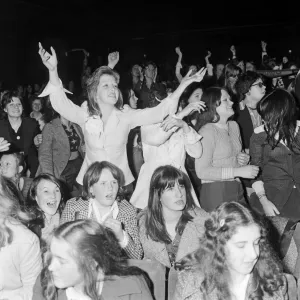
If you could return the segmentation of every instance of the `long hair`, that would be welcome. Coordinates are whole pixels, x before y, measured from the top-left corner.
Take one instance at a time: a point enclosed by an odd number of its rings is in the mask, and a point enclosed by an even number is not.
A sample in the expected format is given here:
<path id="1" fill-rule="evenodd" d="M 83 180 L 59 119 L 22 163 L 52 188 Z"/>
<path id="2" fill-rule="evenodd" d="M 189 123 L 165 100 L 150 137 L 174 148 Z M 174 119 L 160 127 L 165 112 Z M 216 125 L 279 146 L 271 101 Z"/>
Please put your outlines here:
<path id="1" fill-rule="evenodd" d="M 97 115 L 102 116 L 101 110 L 98 104 L 97 97 L 97 93 L 100 80 L 103 74 L 104 75 L 109 75 L 113 77 L 116 81 L 118 85 L 119 84 L 120 78 L 119 74 L 117 72 L 106 66 L 102 66 L 95 70 L 92 75 L 88 78 L 87 82 L 88 104 L 87 102 L 89 114 L 90 116 Z M 117 102 L 114 106 L 119 109 L 122 108 L 123 104 L 122 94 L 120 90 L 119 91 L 119 97 Z"/>
<path id="2" fill-rule="evenodd" d="M 98 285 L 97 281 L 101 272 L 104 276 L 104 280 L 109 280 L 111 276 L 121 276 L 144 275 L 143 271 L 136 267 L 129 267 L 127 261 L 127 257 L 122 255 L 122 250 L 113 232 L 109 229 L 105 228 L 97 222 L 90 220 L 75 220 L 75 221 L 64 223 L 54 230 L 52 239 L 53 238 L 67 242 L 72 250 L 72 254 L 75 260 L 78 264 L 78 269 L 83 273 L 84 289 L 84 293 L 92 299 L 97 300 L 102 299 L 98 293 Z M 52 260 L 50 248 L 51 240 L 48 246 L 48 250 L 45 255 L 45 266 L 41 274 L 41 280 L 44 297 L 48 300 L 56 300 L 57 289 L 54 284 L 51 272 L 48 270 Z"/>
<path id="3" fill-rule="evenodd" d="M 298 109 L 295 98 L 287 91 L 283 89 L 276 89 L 265 97 L 258 103 L 257 110 L 261 117 L 264 122 L 265 130 L 267 134 L 267 141 L 271 146 L 273 150 L 281 140 L 285 143 L 290 150 L 293 151 L 295 147 L 299 149 L 300 145 L 295 145 L 295 132 L 297 124 Z"/>
<path id="4" fill-rule="evenodd" d="M 14 220 L 22 223 L 26 225 L 30 219 L 30 215 L 26 213 L 23 209 L 23 207 L 20 202 L 20 193 L 14 182 L 0 175 L 0 249 L 8 243 L 9 245 L 13 240 L 13 235 L 11 231 L 5 224 L 5 220 L 9 219 Z"/>
<path id="5" fill-rule="evenodd" d="M 65 205 L 63 190 L 60 182 L 57 178 L 50 174 L 46 173 L 42 173 L 33 179 L 29 189 L 27 197 L 26 206 L 27 210 L 32 214 L 33 218 L 28 225 L 29 229 L 36 233 L 41 238 L 41 229 L 45 227 L 45 214 L 43 210 L 39 206 L 36 200 L 37 194 L 37 190 L 39 183 L 43 180 L 49 181 L 53 183 L 60 189 L 61 195 L 61 199 L 58 208 L 59 215 L 61 215 Z"/>
<path id="6" fill-rule="evenodd" d="M 199 89 L 203 90 L 203 84 L 201 83 L 195 82 L 191 84 L 190 84 L 184 91 L 181 95 L 179 99 L 179 105 L 183 108 L 185 108 L 189 103 L 188 101 L 191 96 L 194 92 L 195 90 Z"/>
<path id="7" fill-rule="evenodd" d="M 191 185 L 189 179 L 186 174 L 174 167 L 170 165 L 166 165 L 157 168 L 154 172 L 151 179 L 150 184 L 150 188 L 148 204 L 148 209 L 144 212 L 145 218 L 146 235 L 150 237 L 152 240 L 165 243 L 169 243 L 172 241 L 167 231 L 163 214 L 162 209 L 161 201 L 160 200 L 161 196 L 166 189 L 166 188 L 175 186 L 175 184 L 184 185 L 186 193 L 186 205 L 182 213 L 182 215 L 175 228 L 177 233 L 182 234 L 184 228 L 186 224 L 194 218 L 189 214 L 189 210 L 194 209 L 194 202 L 191 193 Z"/>
<path id="8" fill-rule="evenodd" d="M 216 109 L 221 103 L 222 90 L 226 90 L 224 88 L 216 87 L 211 87 L 204 90 L 201 99 L 206 105 L 206 110 L 200 114 L 197 114 L 195 129 L 198 133 L 201 127 L 208 123 L 217 123 L 220 119 L 220 117 L 216 110 Z"/>
<path id="9" fill-rule="evenodd" d="M 277 290 L 283 285 L 283 276 L 281 263 L 272 250 L 267 240 L 267 233 L 265 228 L 252 212 L 244 206 L 236 202 L 229 202 L 222 204 L 210 214 L 210 216 L 205 222 L 205 233 L 200 242 L 200 248 L 195 252 L 185 258 L 185 266 L 192 269 L 197 272 L 198 270 L 204 275 L 204 279 L 200 287 L 201 291 L 204 295 L 208 295 L 213 290 L 217 291 L 218 299 L 231 299 L 229 284 L 229 272 L 226 261 L 225 248 L 227 242 L 236 232 L 238 228 L 248 226 L 254 224 L 260 228 L 261 236 L 259 243 L 259 255 L 258 260 L 253 269 L 253 279 L 258 282 L 258 288 L 250 295 L 250 299 L 262 300 L 265 292 L 272 297 Z"/>

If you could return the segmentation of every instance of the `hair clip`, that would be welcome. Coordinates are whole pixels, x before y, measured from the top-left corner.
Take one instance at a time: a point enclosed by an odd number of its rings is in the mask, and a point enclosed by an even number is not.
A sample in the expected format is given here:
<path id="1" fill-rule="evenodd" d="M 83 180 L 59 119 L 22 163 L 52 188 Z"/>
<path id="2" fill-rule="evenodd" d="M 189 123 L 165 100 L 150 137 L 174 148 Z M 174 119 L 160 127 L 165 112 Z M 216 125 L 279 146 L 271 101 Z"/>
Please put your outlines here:
<path id="1" fill-rule="evenodd" d="M 223 227 L 225 223 L 225 219 L 221 219 L 220 224 L 219 222 L 220 227 Z"/>

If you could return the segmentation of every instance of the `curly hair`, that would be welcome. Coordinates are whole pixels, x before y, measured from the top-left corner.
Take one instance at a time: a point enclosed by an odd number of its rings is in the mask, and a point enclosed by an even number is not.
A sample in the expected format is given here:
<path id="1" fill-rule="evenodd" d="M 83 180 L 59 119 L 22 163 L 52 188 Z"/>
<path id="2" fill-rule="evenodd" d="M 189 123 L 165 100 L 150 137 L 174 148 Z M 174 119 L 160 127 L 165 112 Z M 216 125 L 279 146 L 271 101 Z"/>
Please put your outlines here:
<path id="1" fill-rule="evenodd" d="M 236 232 L 239 227 L 243 227 L 255 224 L 260 228 L 261 237 L 259 243 L 259 255 L 258 260 L 253 269 L 253 277 L 258 283 L 258 288 L 251 294 L 249 299 L 262 300 L 265 292 L 272 297 L 284 284 L 284 277 L 281 264 L 279 260 L 271 248 L 267 240 L 267 232 L 264 226 L 248 208 L 236 202 L 222 203 L 217 209 L 215 209 L 205 223 L 205 233 L 201 241 L 201 247 L 194 253 L 186 257 L 184 264 L 186 268 L 192 269 L 197 272 L 198 270 L 205 276 L 200 286 L 201 291 L 204 295 L 208 295 L 212 290 L 216 290 L 219 299 L 230 299 L 231 297 L 228 281 L 229 270 L 226 263 L 225 246 L 227 242 Z"/>
<path id="2" fill-rule="evenodd" d="M 175 229 L 181 235 L 186 224 L 194 218 L 188 212 L 195 207 L 191 192 L 191 185 L 188 176 L 178 169 L 170 165 L 158 167 L 154 172 L 151 179 L 148 206 L 147 210 L 144 211 L 145 219 L 146 235 L 155 241 L 165 243 L 171 243 L 172 241 L 167 231 L 162 211 L 162 207 L 160 199 L 163 192 L 169 187 L 173 187 L 178 182 L 179 185 L 184 185 L 186 192 L 186 205 L 178 222 Z"/>
<path id="3" fill-rule="evenodd" d="M 96 115 L 102 116 L 101 110 L 98 104 L 97 97 L 97 93 L 100 80 L 103 75 L 107 75 L 111 76 L 116 80 L 117 84 L 119 84 L 120 78 L 119 74 L 117 72 L 106 66 L 102 66 L 95 70 L 92 75 L 88 78 L 87 82 L 88 104 L 87 102 L 89 115 L 91 116 Z M 121 91 L 119 89 L 119 97 L 117 102 L 114 106 L 119 109 L 122 108 L 123 104 L 123 99 Z"/>
<path id="4" fill-rule="evenodd" d="M 110 280 L 111 276 L 145 276 L 145 273 L 140 269 L 136 267 L 129 267 L 127 257 L 122 255 L 122 250 L 113 232 L 92 220 L 78 220 L 69 222 L 63 224 L 54 230 L 52 237 L 67 242 L 70 246 L 72 250 L 72 254 L 78 264 L 78 269 L 83 273 L 84 289 L 84 293 L 92 299 L 99 300 L 102 298 L 98 295 L 98 277 L 99 272 L 103 273 L 105 280 Z M 41 281 L 44 297 L 48 300 L 56 300 L 57 289 L 54 284 L 53 278 L 49 268 L 52 260 L 50 248 L 51 240 L 47 246 L 47 251 L 44 257 L 45 266 L 41 274 Z"/>
<path id="5" fill-rule="evenodd" d="M 297 125 L 298 113 L 298 109 L 296 101 L 292 94 L 287 91 L 283 89 L 275 89 L 258 103 L 257 110 L 265 124 L 265 128 L 267 135 L 267 142 L 271 145 L 273 150 L 277 146 L 280 141 L 283 140 L 291 151 L 294 151 L 295 149 L 300 150 L 300 145 L 296 144 L 295 133 Z"/>

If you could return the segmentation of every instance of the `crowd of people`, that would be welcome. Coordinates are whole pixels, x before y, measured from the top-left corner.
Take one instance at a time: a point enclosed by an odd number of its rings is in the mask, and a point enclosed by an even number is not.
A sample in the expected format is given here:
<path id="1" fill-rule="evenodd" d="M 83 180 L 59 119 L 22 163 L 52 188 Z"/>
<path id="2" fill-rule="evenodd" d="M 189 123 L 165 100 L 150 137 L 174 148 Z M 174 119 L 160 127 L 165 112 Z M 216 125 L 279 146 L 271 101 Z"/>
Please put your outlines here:
<path id="1" fill-rule="evenodd" d="M 185 65 L 180 46 L 173 50 L 179 57 L 173 71 L 173 78 L 163 81 L 159 80 L 159 69 L 153 61 L 133 65 L 130 71 L 130 80 L 123 80 L 115 69 L 120 59 L 118 52 L 109 53 L 107 66 L 101 66 L 92 72 L 88 64 L 89 53 L 83 49 L 84 57 L 80 94 L 74 94 L 74 83 L 65 84 L 58 76 L 58 60 L 54 48 L 47 52 L 39 42 L 39 56 L 49 74 L 49 83 L 1 91 L 0 140 L 0 299 L 19 300 L 39 299 L 52 300 L 124 299 L 137 300 L 196 300 L 297 299 L 291 290 L 291 277 L 296 282 L 300 265 L 300 251 L 285 258 L 281 250 L 291 245 L 292 235 L 300 218 L 300 138 L 299 125 L 300 77 L 297 64 L 285 57 L 279 62 L 267 55 L 267 43 L 261 42 L 262 58 L 260 65 L 239 58 L 235 46 L 231 46 L 232 59 L 225 63 L 220 62 L 213 66 L 210 62 L 213 53 L 208 51 L 204 66 Z M 274 241 L 270 236 L 276 232 L 279 237 Z"/>

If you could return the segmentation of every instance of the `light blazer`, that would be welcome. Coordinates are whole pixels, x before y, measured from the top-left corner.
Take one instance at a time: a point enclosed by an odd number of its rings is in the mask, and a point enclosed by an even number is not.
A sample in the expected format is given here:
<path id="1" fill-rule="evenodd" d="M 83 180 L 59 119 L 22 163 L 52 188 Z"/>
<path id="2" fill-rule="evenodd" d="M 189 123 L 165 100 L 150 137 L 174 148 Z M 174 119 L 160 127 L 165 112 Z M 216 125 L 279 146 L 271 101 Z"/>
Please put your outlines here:
<path id="1" fill-rule="evenodd" d="M 53 175 L 59 179 L 68 162 L 71 154 L 70 150 L 70 146 L 68 137 L 62 125 L 60 118 L 54 118 L 51 122 L 46 124 L 42 132 L 43 138 L 41 145 L 39 147 L 39 160 L 40 166 L 38 170 L 37 174 L 44 173 L 48 173 Z M 84 137 L 81 128 L 77 124 L 73 124 L 76 132 L 80 138 L 80 144 L 78 150 L 83 159 L 84 157 L 84 152 L 82 151 L 82 147 L 84 144 Z"/>
<path id="2" fill-rule="evenodd" d="M 113 276 L 111 280 L 104 281 L 104 283 L 101 295 L 101 299 L 106 300 L 153 300 L 149 289 L 145 281 L 142 277 L 138 276 L 129 276 L 125 277 Z M 47 299 L 43 296 L 40 277 L 39 276 L 34 287 L 33 296 L 32 300 L 43 300 Z M 66 291 L 60 288 L 58 291 L 56 300 L 68 300 L 66 295 Z"/>
<path id="3" fill-rule="evenodd" d="M 136 259 L 142 259 L 143 250 L 139 238 L 137 222 L 137 216 L 136 209 L 126 200 L 121 200 L 118 204 L 119 212 L 116 219 L 122 223 L 124 229 L 128 235 L 129 241 L 127 245 L 124 249 L 127 254 L 129 258 Z M 84 200 L 80 198 L 73 198 L 68 200 L 65 208 L 62 213 L 60 224 L 79 219 L 88 219 L 89 200 Z M 96 220 L 93 214 L 91 216 L 92 219 Z"/>
<path id="4" fill-rule="evenodd" d="M 190 214 L 195 218 L 190 222 L 188 222 L 182 234 L 178 249 L 176 258 L 176 262 L 181 260 L 182 258 L 198 249 L 200 245 L 200 239 L 204 233 L 204 223 L 208 215 L 205 211 L 199 208 L 194 208 L 196 209 L 190 211 Z M 139 223 L 139 229 L 140 239 L 144 252 L 144 259 L 148 259 L 155 260 L 167 267 L 171 267 L 169 258 L 165 243 L 153 241 L 151 238 L 146 236 L 145 220 L 145 216 L 141 216 Z"/>

